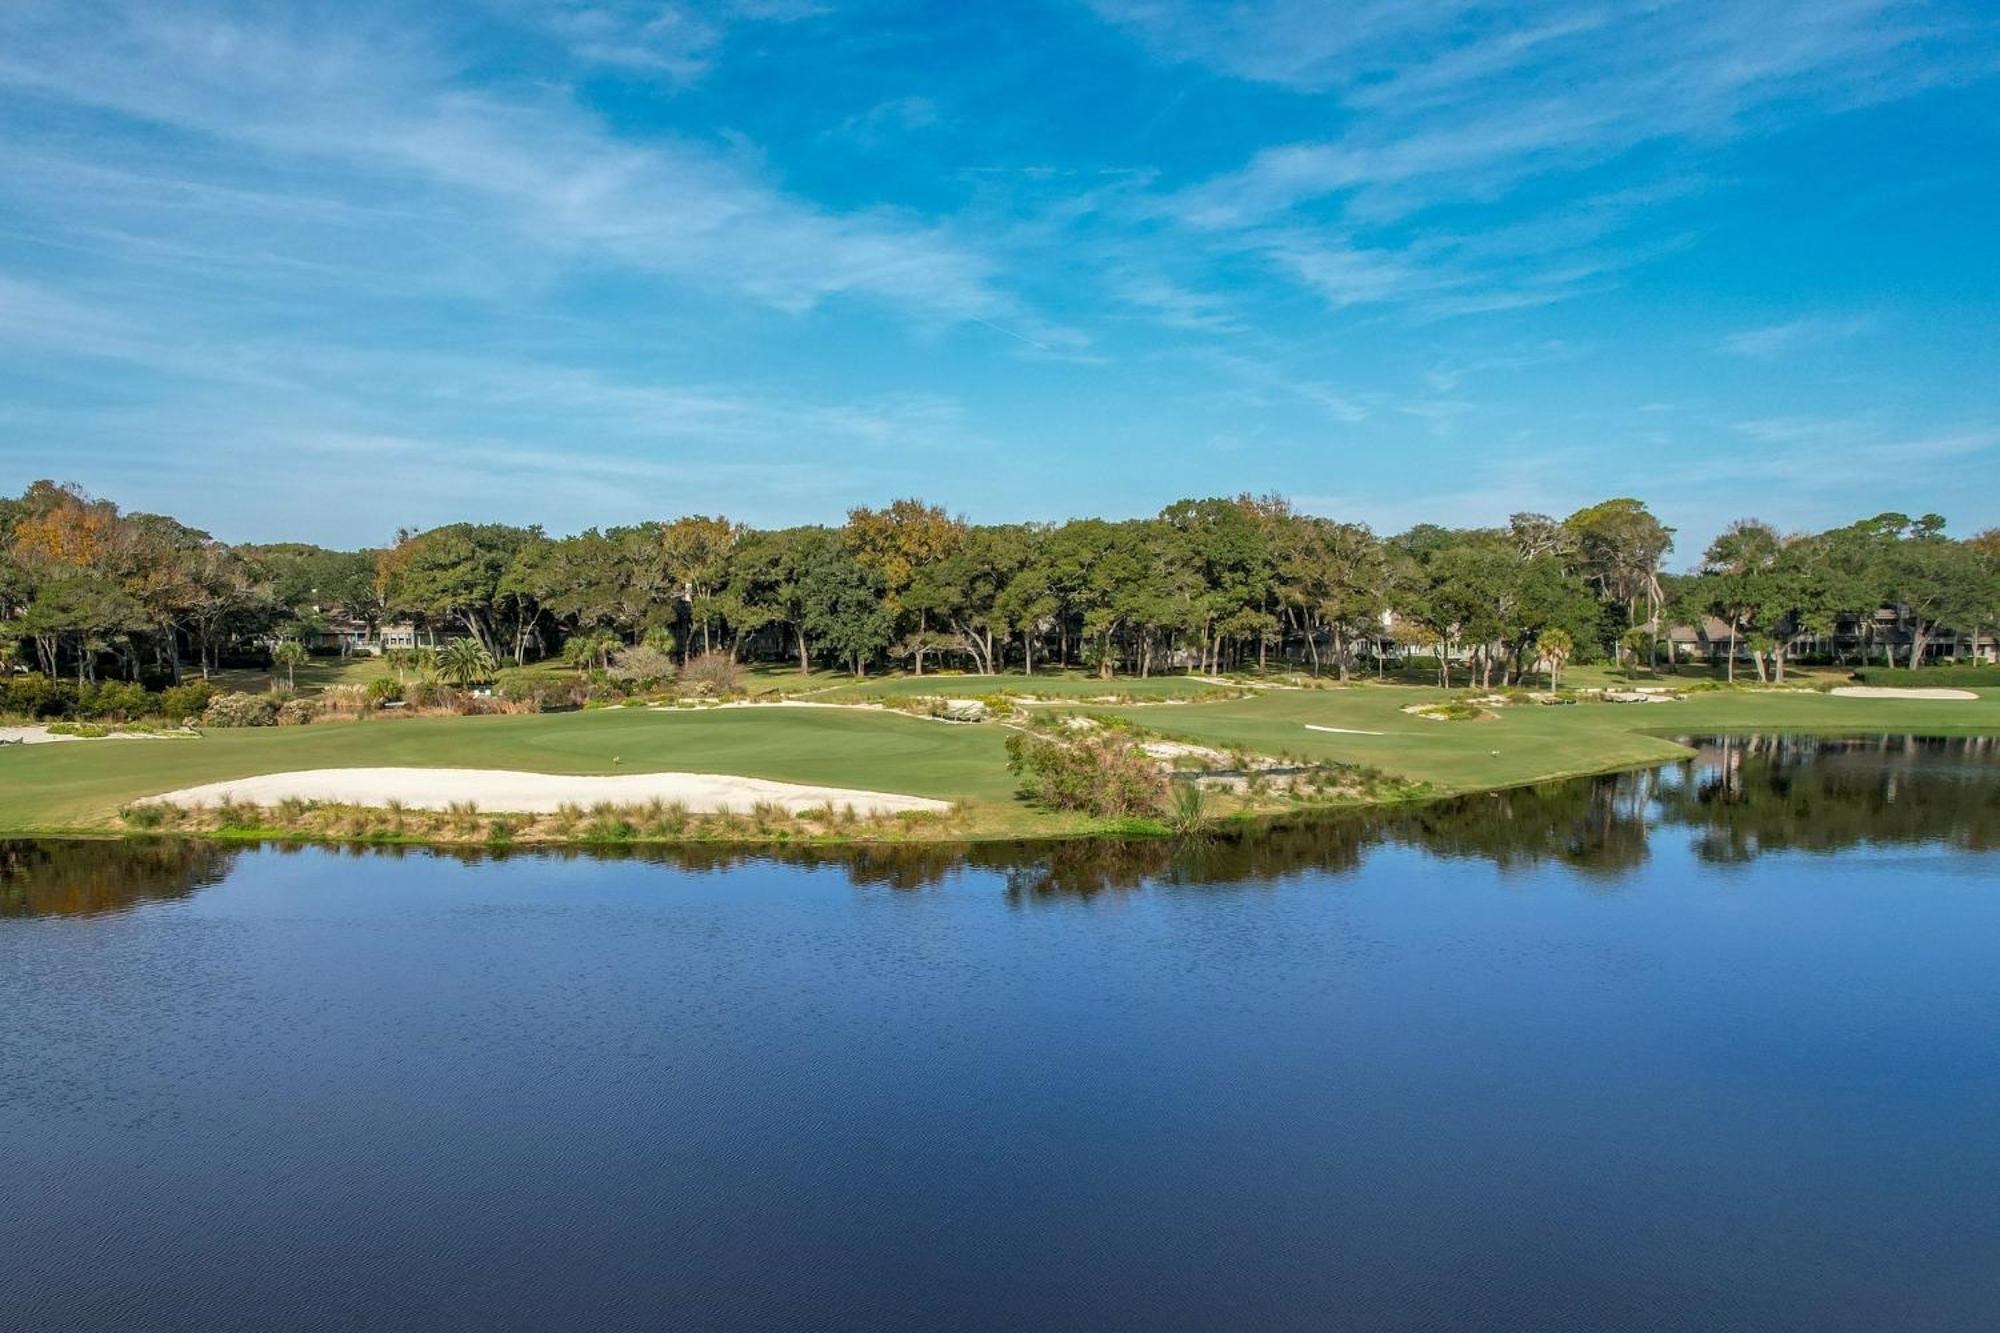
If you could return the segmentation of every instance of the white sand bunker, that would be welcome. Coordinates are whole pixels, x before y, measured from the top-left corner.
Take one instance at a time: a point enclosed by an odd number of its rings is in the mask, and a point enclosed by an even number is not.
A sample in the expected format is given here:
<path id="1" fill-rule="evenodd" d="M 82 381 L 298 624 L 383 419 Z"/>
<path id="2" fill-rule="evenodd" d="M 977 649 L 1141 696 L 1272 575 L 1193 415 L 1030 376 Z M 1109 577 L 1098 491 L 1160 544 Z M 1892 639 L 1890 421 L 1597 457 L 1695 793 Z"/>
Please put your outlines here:
<path id="1" fill-rule="evenodd" d="M 475 802 L 480 810 L 503 813 L 552 813 L 564 805 L 634 805 L 656 800 L 681 803 L 692 813 L 749 812 L 760 803 L 775 803 L 793 813 L 821 807 L 851 807 L 858 815 L 949 810 L 949 803 L 928 798 L 844 788 L 803 785 L 736 776 L 670 772 L 640 773 L 600 776 L 556 775 L 520 771 L 443 768 L 343 768 L 286 772 L 206 784 L 147 798 L 186 806 L 236 802 L 268 806 L 287 798 L 381 807 L 394 800 L 412 809 L 445 810 L 454 803 Z"/>
<path id="2" fill-rule="evenodd" d="M 1830 692 L 1834 696 L 1864 698 L 1887 698 L 1941 700 L 1975 700 L 1980 698 L 1975 692 L 1963 689 L 1935 687 L 1894 687 L 1845 686 L 1833 688 Z"/>
<path id="3" fill-rule="evenodd" d="M 111 732 L 103 736 L 88 737 L 52 732 L 47 725 L 0 726 L 0 744 L 25 744 L 29 745 L 90 740 L 151 740 L 164 738 L 161 734 L 138 732 Z"/>

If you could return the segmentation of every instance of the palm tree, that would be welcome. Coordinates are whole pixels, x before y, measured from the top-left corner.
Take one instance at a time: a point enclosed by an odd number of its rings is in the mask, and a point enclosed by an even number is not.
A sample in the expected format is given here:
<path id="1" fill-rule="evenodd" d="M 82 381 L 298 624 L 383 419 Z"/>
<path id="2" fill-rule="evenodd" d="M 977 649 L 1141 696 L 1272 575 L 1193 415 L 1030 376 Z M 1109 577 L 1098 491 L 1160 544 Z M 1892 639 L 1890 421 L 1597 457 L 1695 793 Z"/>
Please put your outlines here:
<path id="1" fill-rule="evenodd" d="M 1559 627 L 1551 627 L 1540 634 L 1536 644 L 1543 659 L 1549 665 L 1550 689 L 1559 688 L 1559 677 L 1561 668 L 1574 651 L 1574 641 L 1570 633 Z"/>
<path id="2" fill-rule="evenodd" d="M 496 665 L 493 657 L 476 639 L 464 638 L 451 641 L 438 653 L 438 673 L 444 679 L 462 688 L 492 677 Z"/>
<path id="3" fill-rule="evenodd" d="M 563 658 L 566 664 L 573 665 L 582 673 L 595 668 L 608 668 L 610 655 L 624 645 L 619 635 L 606 630 L 592 630 L 573 635 L 564 645 Z"/>
<path id="4" fill-rule="evenodd" d="M 309 652 L 298 639 L 287 638 L 279 640 L 270 650 L 273 667 L 282 667 L 286 673 L 288 688 L 295 688 L 295 668 L 309 660 Z"/>

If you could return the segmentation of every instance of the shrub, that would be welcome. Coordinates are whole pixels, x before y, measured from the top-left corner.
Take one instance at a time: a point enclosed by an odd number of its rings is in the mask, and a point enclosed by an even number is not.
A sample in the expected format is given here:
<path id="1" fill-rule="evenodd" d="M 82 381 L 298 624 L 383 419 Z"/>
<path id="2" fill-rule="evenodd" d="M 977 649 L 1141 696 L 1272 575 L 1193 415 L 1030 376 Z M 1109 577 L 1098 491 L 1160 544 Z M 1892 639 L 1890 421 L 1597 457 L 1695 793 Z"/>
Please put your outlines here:
<path id="1" fill-rule="evenodd" d="M 277 724 L 283 726 L 308 724 L 314 721 L 320 710 L 319 704 L 314 700 L 303 698 L 294 698 L 284 702 L 278 707 L 275 717 Z"/>
<path id="2" fill-rule="evenodd" d="M 51 724 L 47 729 L 50 734 L 69 736 L 86 739 L 104 738 L 110 734 L 109 728 L 96 723 L 64 721 Z"/>
<path id="3" fill-rule="evenodd" d="M 503 679 L 498 690 L 502 698 L 528 712 L 549 712 L 570 711 L 581 707 L 586 690 L 576 679 L 560 679 L 536 675 L 524 675 Z"/>
<path id="4" fill-rule="evenodd" d="M 713 696 L 725 695 L 736 691 L 741 675 L 740 665 L 726 653 L 706 652 L 694 658 L 681 672 L 681 682 L 694 693 Z"/>
<path id="5" fill-rule="evenodd" d="M 400 681 L 390 677 L 380 677 L 369 682 L 366 687 L 365 696 L 369 703 L 377 707 L 385 703 L 401 701 L 404 697 L 404 686 Z"/>
<path id="6" fill-rule="evenodd" d="M 1100 818 L 1150 814 L 1158 810 L 1166 794 L 1166 780 L 1157 763 L 1126 738 L 1108 733 L 1091 733 L 1074 739 L 1053 739 L 1017 732 L 1007 742 L 1010 770 L 1022 779 L 1022 792 L 1031 799 L 1051 809 L 1083 811 Z"/>
<path id="7" fill-rule="evenodd" d="M 275 695 L 232 692 L 217 695 L 209 701 L 202 715 L 204 724 L 216 728 L 269 726 L 277 724 L 280 700 Z"/>
<path id="8" fill-rule="evenodd" d="M 160 710 L 170 721 L 183 722 L 191 717 L 200 717 L 217 692 L 208 680 L 194 680 L 166 689 L 159 697 Z"/>
<path id="9" fill-rule="evenodd" d="M 0 685 L 0 711 L 40 718 L 65 716 L 74 710 L 77 698 L 76 687 L 69 682 L 51 679 L 39 674 L 28 674 L 11 678 Z"/>
<path id="10" fill-rule="evenodd" d="M 131 682 L 108 681 L 88 684 L 79 691 L 76 711 L 82 716 L 95 719 L 129 720 L 145 715 L 154 709 L 154 697 L 148 694 L 141 685 Z"/>
<path id="11" fill-rule="evenodd" d="M 649 686 L 673 681 L 676 671 L 676 666 L 670 654 L 650 645 L 642 644 L 620 650 L 613 658 L 609 673 L 613 679 L 634 685 Z"/>
<path id="12" fill-rule="evenodd" d="M 433 680 L 418 680 L 407 685 L 404 690 L 404 699 L 413 708 L 450 707 L 456 699 L 456 691 L 442 682 Z"/>

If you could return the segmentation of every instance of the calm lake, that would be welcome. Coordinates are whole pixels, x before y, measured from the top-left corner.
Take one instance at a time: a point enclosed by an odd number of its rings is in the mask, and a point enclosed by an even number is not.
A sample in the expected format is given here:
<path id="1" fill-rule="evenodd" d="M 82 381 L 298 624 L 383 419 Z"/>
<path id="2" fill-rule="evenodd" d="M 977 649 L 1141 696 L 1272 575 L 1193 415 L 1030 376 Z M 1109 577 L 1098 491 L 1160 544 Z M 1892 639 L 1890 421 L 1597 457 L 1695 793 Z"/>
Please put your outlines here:
<path id="1" fill-rule="evenodd" d="M 1318 819 L 1234 841 L 774 855 L 506 856 L 98 843 L 0 843 L 0 1329 L 425 1329 L 1968 1329 L 2000 1327 L 2000 750 L 1990 742 L 1708 741 L 1692 764 L 1381 815 Z"/>

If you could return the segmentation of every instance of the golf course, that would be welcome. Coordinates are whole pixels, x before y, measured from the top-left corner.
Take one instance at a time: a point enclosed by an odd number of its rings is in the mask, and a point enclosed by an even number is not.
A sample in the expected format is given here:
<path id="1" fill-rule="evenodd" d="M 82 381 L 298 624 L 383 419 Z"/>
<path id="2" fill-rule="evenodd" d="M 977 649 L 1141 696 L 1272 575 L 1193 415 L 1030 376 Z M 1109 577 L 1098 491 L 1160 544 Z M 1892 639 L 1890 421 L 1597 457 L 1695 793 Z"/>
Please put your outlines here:
<path id="1" fill-rule="evenodd" d="M 1144 681 L 1013 675 L 988 677 L 907 677 L 814 691 L 814 704 L 776 702 L 697 708 L 617 707 L 541 715 L 394 717 L 283 727 L 216 729 L 0 748 L 0 833 L 110 833 L 134 827 L 122 817 L 135 803 L 210 784 L 319 770 L 483 770 L 523 775 L 716 775 L 949 802 L 951 818 L 851 830 L 848 836 L 977 838 L 1083 834 L 1131 827 L 1024 801 L 1008 765 L 1007 738 L 1036 716 L 1193 746 L 1255 763 L 1349 768 L 1390 778 L 1396 800 L 1448 795 L 1670 761 L 1686 752 L 1672 738 L 1729 732 L 2000 736 L 2000 691 L 1965 691 L 1962 698 L 1843 697 L 1808 689 L 1716 689 L 1658 703 L 1605 703 L 1590 694 L 1558 707 L 1520 700 L 1465 708 L 1466 693 L 1404 684 L 1365 683 L 1328 687 L 1170 677 Z M 1019 709 L 983 721 L 955 723 L 893 711 L 871 701 L 885 696 L 1014 697 Z M 1294 794 L 1218 803 L 1211 816 L 1296 807 L 1310 799 Z M 1408 711 L 1455 700 L 1472 716 L 1444 721 Z"/>

